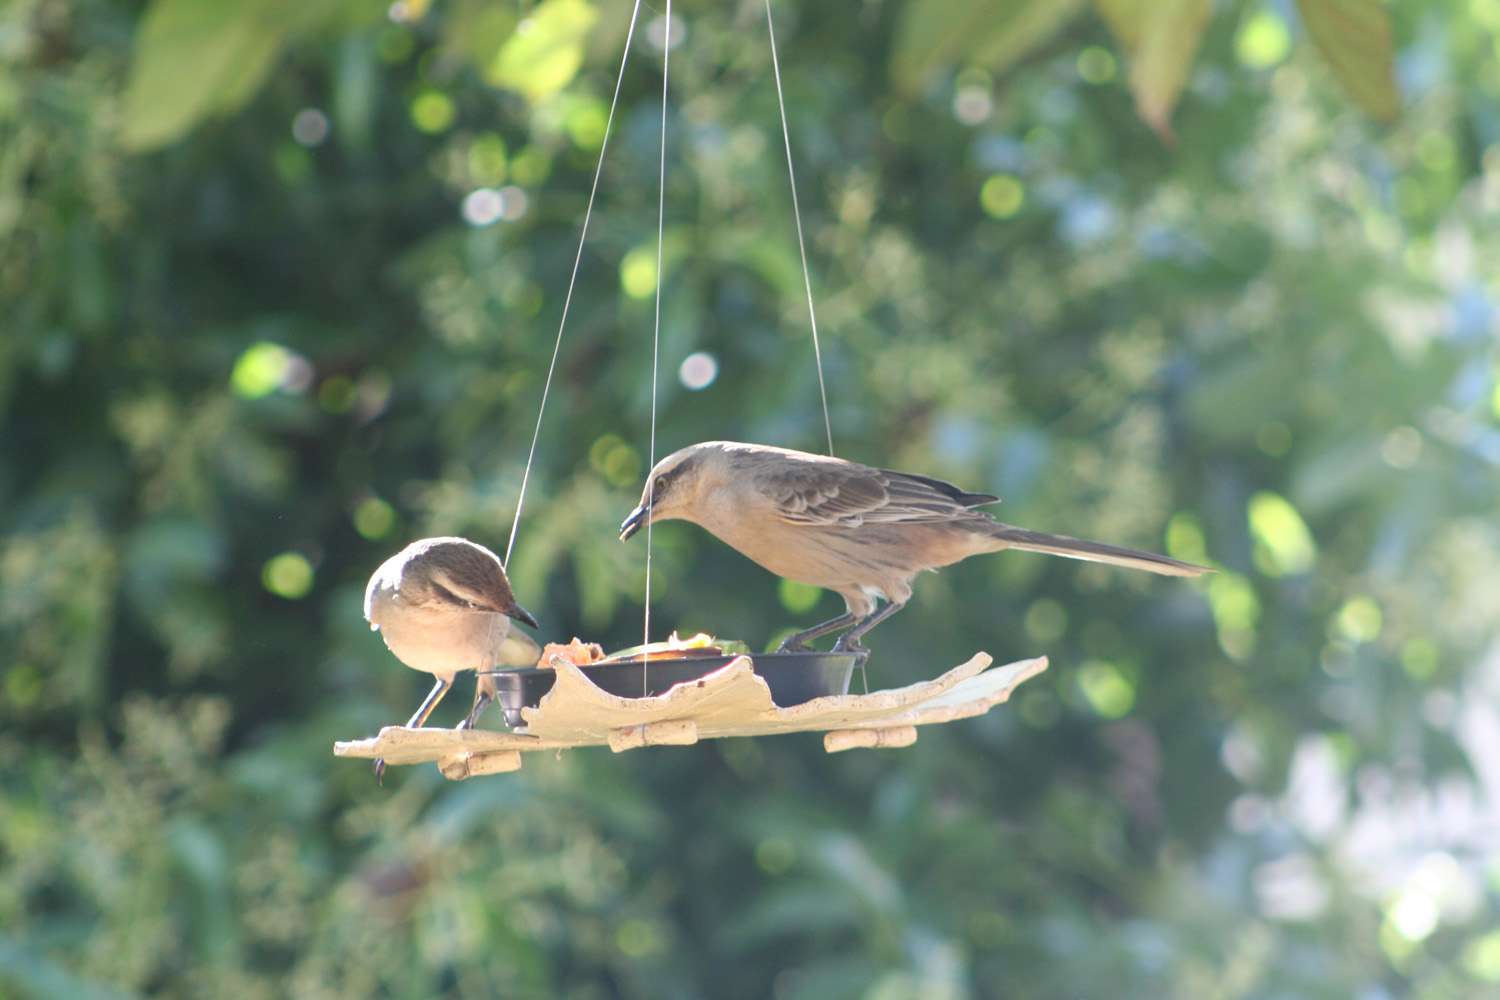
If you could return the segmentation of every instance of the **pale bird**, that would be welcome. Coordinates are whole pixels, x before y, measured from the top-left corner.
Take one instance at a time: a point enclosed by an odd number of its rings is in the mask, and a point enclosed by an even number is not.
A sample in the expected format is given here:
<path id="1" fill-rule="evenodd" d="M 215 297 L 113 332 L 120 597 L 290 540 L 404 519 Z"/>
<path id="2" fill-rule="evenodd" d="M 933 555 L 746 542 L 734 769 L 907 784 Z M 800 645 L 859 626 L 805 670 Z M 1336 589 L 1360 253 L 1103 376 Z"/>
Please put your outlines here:
<path id="1" fill-rule="evenodd" d="M 387 647 L 407 666 L 435 675 L 436 684 L 406 725 L 409 729 L 423 725 L 460 670 L 489 670 L 504 657 L 511 619 L 536 627 L 536 619 L 516 602 L 500 560 L 487 548 L 459 537 L 439 537 L 415 541 L 382 564 L 371 577 L 365 593 L 364 614 L 373 629 L 378 629 Z M 471 726 L 488 699 L 481 683 L 473 711 L 462 726 Z M 375 763 L 377 777 L 384 772 L 384 760 Z"/>
<path id="2" fill-rule="evenodd" d="M 623 522 L 620 539 L 626 540 L 649 522 L 679 518 L 696 523 L 761 566 L 782 577 L 837 592 L 846 602 L 846 614 L 787 637 L 779 651 L 803 650 L 808 640 L 845 629 L 834 649 L 860 652 L 859 637 L 907 603 L 916 573 L 949 565 L 975 554 L 1012 548 L 1180 576 L 1199 576 L 1208 568 L 1144 551 L 1019 528 L 999 522 L 976 507 L 1000 500 L 994 495 L 968 492 L 936 478 L 875 468 L 844 460 L 764 445 L 714 441 L 690 445 L 661 460 L 652 471 L 639 506 Z"/>

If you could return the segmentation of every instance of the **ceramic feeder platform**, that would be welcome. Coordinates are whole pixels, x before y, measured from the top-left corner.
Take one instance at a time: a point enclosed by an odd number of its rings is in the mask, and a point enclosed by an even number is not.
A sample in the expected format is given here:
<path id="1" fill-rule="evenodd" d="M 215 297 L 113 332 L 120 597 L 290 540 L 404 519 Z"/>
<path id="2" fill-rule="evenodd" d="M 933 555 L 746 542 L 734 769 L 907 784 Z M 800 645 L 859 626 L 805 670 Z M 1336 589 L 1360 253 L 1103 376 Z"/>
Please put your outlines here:
<path id="1" fill-rule="evenodd" d="M 822 730 L 827 753 L 861 747 L 904 747 L 915 741 L 917 726 L 976 716 L 1005 701 L 1019 684 L 1047 669 L 1045 656 L 990 669 L 993 660 L 983 652 L 936 678 L 903 687 L 852 695 L 846 693 L 856 654 L 680 655 L 605 661 L 577 666 L 560 647 L 547 647 L 543 667 L 489 672 L 511 732 L 390 726 L 371 739 L 335 743 L 336 756 L 383 758 L 391 765 L 437 761 L 444 776 L 455 779 L 519 769 L 523 752 L 606 745 L 616 752 L 649 745 L 687 745 L 702 739 Z"/>
<path id="2" fill-rule="evenodd" d="M 855 667 L 863 662 L 868 653 L 822 652 L 759 654 L 752 657 L 753 671 L 767 684 L 772 702 L 779 707 L 792 707 L 820 697 L 846 694 Z M 615 658 L 577 667 L 581 673 L 603 692 L 626 698 L 657 697 L 679 684 L 697 680 L 731 663 L 736 657 L 723 653 L 716 655 L 664 656 Z M 557 674 L 550 666 L 480 672 L 493 680 L 507 726 L 513 729 L 522 726 L 522 708 L 535 707 L 554 685 Z"/>

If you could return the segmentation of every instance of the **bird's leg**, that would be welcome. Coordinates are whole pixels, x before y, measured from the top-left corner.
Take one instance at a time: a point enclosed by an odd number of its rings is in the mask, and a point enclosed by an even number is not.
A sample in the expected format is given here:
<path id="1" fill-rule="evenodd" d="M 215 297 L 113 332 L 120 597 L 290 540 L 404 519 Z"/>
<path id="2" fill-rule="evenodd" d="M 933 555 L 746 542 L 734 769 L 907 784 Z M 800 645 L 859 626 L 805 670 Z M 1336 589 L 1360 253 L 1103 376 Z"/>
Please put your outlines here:
<path id="1" fill-rule="evenodd" d="M 411 718 L 406 724 L 406 728 L 418 728 L 422 726 L 452 683 L 452 678 L 438 677 L 433 688 Z"/>
<path id="2" fill-rule="evenodd" d="M 840 636 L 833 647 L 834 652 L 869 652 L 858 641 L 861 636 L 876 625 L 902 608 L 905 603 L 887 602 L 884 606 L 844 634 Z"/>
<path id="3" fill-rule="evenodd" d="M 488 705 L 497 695 L 497 684 L 493 674 L 486 671 L 496 666 L 495 657 L 506 634 L 509 630 L 509 626 L 505 619 L 498 615 L 491 616 L 487 649 L 494 651 L 487 654 L 482 662 L 476 666 L 476 687 L 474 701 L 469 714 L 455 729 L 460 730 L 473 729 L 482 713 Z"/>
<path id="4" fill-rule="evenodd" d="M 451 684 L 451 678 L 438 677 L 434 686 L 416 712 L 406 724 L 406 728 L 418 728 L 424 723 Z M 381 758 L 376 760 L 373 766 L 373 770 L 378 781 L 383 778 L 383 773 L 386 767 L 385 760 Z"/>
<path id="5" fill-rule="evenodd" d="M 495 681 L 492 676 L 481 673 L 477 679 L 475 699 L 469 716 L 455 727 L 459 730 L 473 729 L 479 717 L 496 695 Z"/>
<path id="6" fill-rule="evenodd" d="M 806 641 L 826 635 L 858 622 L 859 616 L 851 612 L 845 614 L 787 637 L 777 648 L 777 653 L 800 652 L 809 652 Z"/>

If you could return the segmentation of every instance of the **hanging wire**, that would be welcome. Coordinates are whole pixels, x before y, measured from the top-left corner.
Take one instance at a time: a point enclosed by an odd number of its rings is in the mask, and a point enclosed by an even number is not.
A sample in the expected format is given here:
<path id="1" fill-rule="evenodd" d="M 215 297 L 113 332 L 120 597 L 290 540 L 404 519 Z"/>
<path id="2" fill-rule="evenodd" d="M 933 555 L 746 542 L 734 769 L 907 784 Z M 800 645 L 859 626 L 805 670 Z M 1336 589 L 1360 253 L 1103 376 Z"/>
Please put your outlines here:
<path id="1" fill-rule="evenodd" d="M 605 155 L 621 91 L 624 72 L 628 58 L 642 0 L 636 0 L 633 8 L 616 83 L 581 229 L 578 247 L 568 284 L 557 334 L 538 410 L 538 415 L 518 496 L 513 523 L 502 565 L 508 570 L 517 535 L 530 474 L 533 465 L 546 405 L 560 352 L 563 334 L 575 288 L 592 213 L 600 183 Z"/>
<path id="2" fill-rule="evenodd" d="M 508 569 L 515 544 L 546 406 L 556 367 L 602 173 L 602 169 L 623 84 L 623 78 L 639 16 L 641 0 L 635 0 L 623 52 L 571 273 L 525 466 L 512 527 L 502 565 Z M 830 456 L 834 449 L 823 364 L 799 201 L 770 0 L 766 0 L 767 25 L 786 157 L 796 231 L 807 299 L 821 402 Z M 662 112 L 659 171 L 658 234 L 651 384 L 651 410 L 649 440 L 649 465 L 654 468 L 656 447 L 664 229 L 666 146 L 667 142 L 668 80 L 672 29 L 671 0 L 667 0 L 664 16 Z M 647 539 L 644 628 L 643 645 L 649 645 L 652 547 L 652 522 L 648 520 L 646 528 Z M 647 481 L 647 505 L 653 500 L 654 482 Z M 643 665 L 643 687 L 648 683 Z"/>
<path id="3" fill-rule="evenodd" d="M 793 210 L 809 311 L 809 315 L 821 400 L 830 456 L 834 456 L 834 448 L 826 389 L 807 254 L 799 206 L 787 116 L 772 16 L 771 0 L 765 0 L 770 47 L 790 184 Z"/>
<path id="4" fill-rule="evenodd" d="M 658 400 L 658 373 L 659 367 L 664 246 L 665 171 L 666 167 L 668 107 L 668 75 L 672 42 L 672 0 L 666 0 L 664 16 L 662 89 L 659 168 L 658 235 L 651 377 L 651 401 L 648 462 L 647 510 L 654 499 L 654 478 L 649 475 L 655 464 Z M 643 646 L 650 646 L 652 542 L 652 518 L 647 516 L 646 532 L 645 592 L 643 633 Z M 643 698 L 646 694 L 649 653 L 647 648 L 643 653 Z"/>

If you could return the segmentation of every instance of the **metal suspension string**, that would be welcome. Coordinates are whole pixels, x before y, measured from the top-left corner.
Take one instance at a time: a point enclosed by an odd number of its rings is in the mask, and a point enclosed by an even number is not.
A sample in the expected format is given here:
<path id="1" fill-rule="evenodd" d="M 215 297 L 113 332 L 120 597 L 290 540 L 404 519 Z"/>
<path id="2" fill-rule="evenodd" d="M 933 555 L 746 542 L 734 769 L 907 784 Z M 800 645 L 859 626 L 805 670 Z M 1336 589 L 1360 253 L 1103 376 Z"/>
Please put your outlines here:
<path id="1" fill-rule="evenodd" d="M 765 0 L 770 47 L 790 184 L 793 212 L 808 304 L 811 330 L 821 399 L 830 456 L 835 455 L 826 389 L 808 261 L 796 185 L 788 123 L 772 17 L 771 0 Z"/>
<path id="2" fill-rule="evenodd" d="M 775 37 L 771 0 L 765 0 L 769 41 L 788 171 L 795 225 L 809 312 L 809 318 L 829 455 L 835 455 L 828 401 L 809 267 L 801 218 L 785 102 Z M 860 670 L 866 694 L 869 690 L 864 660 L 860 660 Z"/>
<path id="3" fill-rule="evenodd" d="M 661 121 L 656 276 L 651 377 L 651 398 L 648 458 L 647 507 L 654 499 L 654 480 L 649 477 L 655 464 L 658 406 L 658 370 L 659 366 L 664 247 L 665 174 L 667 146 L 668 77 L 672 42 L 672 0 L 666 0 L 664 16 Z M 652 519 L 648 517 L 646 528 L 646 547 L 643 646 L 650 644 L 652 540 Z M 649 649 L 643 652 L 643 688 L 649 660 Z"/>
<path id="4" fill-rule="evenodd" d="M 580 267 L 590 221 L 600 182 L 605 155 L 622 87 L 624 71 L 628 59 L 642 0 L 635 1 L 628 29 L 620 69 L 618 74 L 580 234 L 579 243 L 568 284 L 558 330 L 539 405 L 537 421 L 524 470 L 511 531 L 502 566 L 508 570 L 517 535 L 530 474 L 533 465 L 544 413 L 559 356 L 562 339 Z"/>

